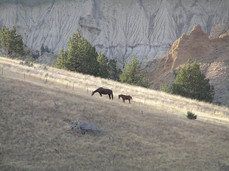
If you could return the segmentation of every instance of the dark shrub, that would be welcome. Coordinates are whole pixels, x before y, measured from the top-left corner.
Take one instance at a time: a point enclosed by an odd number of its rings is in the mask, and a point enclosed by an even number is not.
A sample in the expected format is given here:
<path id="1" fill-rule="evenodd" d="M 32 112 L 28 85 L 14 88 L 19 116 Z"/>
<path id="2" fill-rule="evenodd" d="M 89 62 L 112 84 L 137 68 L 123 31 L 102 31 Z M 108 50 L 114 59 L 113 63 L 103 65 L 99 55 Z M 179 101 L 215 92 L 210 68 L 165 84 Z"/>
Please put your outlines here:
<path id="1" fill-rule="evenodd" d="M 187 114 L 187 118 L 190 119 L 195 119 L 193 120 L 197 119 L 197 115 L 193 114 L 192 112 L 188 111 Z"/>

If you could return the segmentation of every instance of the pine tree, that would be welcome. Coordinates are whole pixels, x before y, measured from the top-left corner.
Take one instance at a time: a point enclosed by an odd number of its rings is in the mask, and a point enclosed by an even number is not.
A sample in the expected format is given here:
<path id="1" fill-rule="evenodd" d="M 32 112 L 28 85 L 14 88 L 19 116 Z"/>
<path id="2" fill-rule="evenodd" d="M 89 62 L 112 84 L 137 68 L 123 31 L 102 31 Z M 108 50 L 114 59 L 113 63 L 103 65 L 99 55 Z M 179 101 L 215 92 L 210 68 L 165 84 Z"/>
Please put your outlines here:
<path id="1" fill-rule="evenodd" d="M 67 60 L 68 56 L 67 51 L 64 51 L 64 49 L 61 49 L 60 53 L 57 58 L 57 61 L 54 66 L 61 69 L 67 69 L 66 66 L 67 61 L 68 59 Z"/>
<path id="2" fill-rule="evenodd" d="M 81 37 L 79 30 L 77 33 L 73 34 L 73 35 L 69 40 L 68 44 L 68 48 L 66 51 L 64 56 L 68 56 L 64 58 L 67 60 L 64 62 L 64 66 L 66 66 L 61 68 L 66 68 L 67 70 L 74 71 L 86 74 L 98 76 L 99 72 L 99 64 L 97 60 L 97 57 L 98 55 L 95 49 L 85 38 Z M 57 63 L 59 63 L 63 64 L 61 61 L 60 62 L 58 61 L 63 59 L 61 56 L 63 56 L 63 51 L 62 54 L 59 56 L 61 57 L 57 59 Z"/>
<path id="3" fill-rule="evenodd" d="M 214 97 L 214 87 L 209 84 L 209 79 L 206 79 L 204 74 L 202 74 L 200 69 L 200 65 L 196 63 L 189 63 L 189 62 L 185 64 L 185 66 L 180 69 L 177 74 L 174 82 L 172 86 L 172 92 L 179 95 L 190 98 L 199 100 L 201 101 L 212 102 Z"/>
<path id="4" fill-rule="evenodd" d="M 40 52 L 42 56 L 45 51 L 44 45 L 43 43 L 40 49 Z"/>
<path id="5" fill-rule="evenodd" d="M 117 61 L 115 59 L 111 59 L 110 61 L 109 59 L 108 66 L 108 78 L 112 79 L 113 80 L 119 80 L 119 73 L 120 73 L 117 69 Z"/>
<path id="6" fill-rule="evenodd" d="M 13 39 L 12 46 L 12 51 L 16 53 L 17 54 L 22 55 L 24 54 L 23 45 L 23 40 L 22 36 L 17 34 L 16 32 L 16 28 L 14 25 L 12 32 L 11 30 L 12 41 Z"/>
<path id="7" fill-rule="evenodd" d="M 44 51 L 48 53 L 50 53 L 50 50 L 46 44 Z"/>
<path id="8" fill-rule="evenodd" d="M 126 64 L 125 68 L 123 69 L 121 74 L 120 77 L 120 81 L 123 82 L 130 84 L 136 85 L 138 86 L 149 87 L 149 82 L 145 76 L 144 77 L 144 72 L 141 70 L 141 66 L 139 62 L 136 57 L 133 57 L 129 64 Z"/>
<path id="9" fill-rule="evenodd" d="M 79 58 L 80 64 L 80 68 L 79 72 L 85 73 L 86 74 L 98 76 L 99 72 L 99 64 L 97 60 L 98 53 L 96 51 L 95 47 L 94 47 L 85 39 L 81 37 L 81 39 L 78 43 Z"/>
<path id="10" fill-rule="evenodd" d="M 97 57 L 97 60 L 99 64 L 99 76 L 101 76 L 103 78 L 108 78 L 108 60 L 106 56 L 104 54 L 100 53 L 99 53 Z"/>
<path id="11" fill-rule="evenodd" d="M 18 55 L 23 55 L 24 53 L 23 46 L 23 41 L 22 36 L 17 34 L 16 31 L 16 27 L 14 26 L 11 32 L 7 27 L 3 26 L 0 33 L 0 45 L 3 49 L 4 48 L 8 55 L 12 55 L 12 53 L 16 53 Z"/>
<path id="12" fill-rule="evenodd" d="M 68 48 L 67 53 L 68 51 L 68 57 L 66 63 L 66 65 L 65 63 L 67 69 L 72 71 L 76 71 L 80 72 L 80 70 L 79 65 L 80 67 L 79 54 L 77 52 L 78 47 L 78 43 L 80 40 L 80 34 L 77 32 L 78 33 L 74 34 L 73 35 L 69 40 L 68 44 Z"/>
<path id="13" fill-rule="evenodd" d="M 12 53 L 10 51 L 10 44 L 11 42 L 10 37 L 11 39 L 10 34 L 10 30 L 5 26 L 3 26 L 0 33 L 0 46 L 6 50 L 8 54 Z"/>

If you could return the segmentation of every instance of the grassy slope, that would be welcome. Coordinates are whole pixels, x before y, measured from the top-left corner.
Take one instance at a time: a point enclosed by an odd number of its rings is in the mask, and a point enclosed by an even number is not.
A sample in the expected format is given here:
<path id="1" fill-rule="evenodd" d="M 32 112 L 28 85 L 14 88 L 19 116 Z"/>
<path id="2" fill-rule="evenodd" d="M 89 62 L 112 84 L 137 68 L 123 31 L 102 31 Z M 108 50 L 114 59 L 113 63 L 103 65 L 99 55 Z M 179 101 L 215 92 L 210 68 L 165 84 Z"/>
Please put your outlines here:
<path id="1" fill-rule="evenodd" d="M 49 67 L 45 67 L 37 64 L 32 67 L 31 66 L 21 65 L 19 61 L 0 57 L 0 74 L 25 81 L 29 82 L 33 82 L 37 84 L 44 84 L 44 82 L 48 85 L 56 85 L 61 86 L 66 89 L 73 89 L 78 88 L 84 91 L 91 91 L 101 86 L 112 89 L 115 95 L 122 94 L 129 94 L 133 96 L 135 102 L 137 102 L 149 105 L 156 105 L 162 107 L 168 108 L 177 109 L 184 112 L 191 111 L 195 113 L 200 117 L 207 120 L 211 119 L 215 121 L 221 121 L 225 120 L 227 123 L 229 120 L 229 108 L 210 104 L 173 95 L 149 89 L 123 84 L 110 80 L 98 78 L 91 76 L 57 69 Z"/>
<path id="2" fill-rule="evenodd" d="M 116 98 L 112 101 L 106 97 L 90 96 L 90 92 L 80 89 L 75 88 L 74 90 L 59 86 L 47 84 L 43 84 L 37 85 L 7 78 L 0 75 L 0 110 L 1 114 L 0 121 L 0 154 L 0 170 L 17 170 L 21 169 L 54 170 L 225 170 L 229 168 L 229 132 L 227 120 L 221 124 L 202 119 L 201 118 L 195 121 L 186 119 L 183 111 L 172 109 L 161 108 L 157 105 L 148 106 L 134 101 L 131 105 L 123 103 Z M 89 134 L 83 135 L 78 132 L 71 131 L 69 126 L 63 119 L 77 120 L 94 123 L 102 130 L 102 134 L 98 135 Z"/>

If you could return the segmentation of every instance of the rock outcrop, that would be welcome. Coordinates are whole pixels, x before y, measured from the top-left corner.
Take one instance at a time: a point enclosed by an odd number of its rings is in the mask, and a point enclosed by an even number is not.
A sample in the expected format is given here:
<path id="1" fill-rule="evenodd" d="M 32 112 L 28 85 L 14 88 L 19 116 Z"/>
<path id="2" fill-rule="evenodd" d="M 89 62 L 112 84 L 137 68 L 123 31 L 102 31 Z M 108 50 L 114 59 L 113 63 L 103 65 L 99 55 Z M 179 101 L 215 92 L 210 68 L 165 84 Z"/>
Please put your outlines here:
<path id="1" fill-rule="evenodd" d="M 178 39 L 174 42 L 169 52 L 160 60 L 156 64 L 156 68 L 151 72 L 150 76 L 154 84 L 154 88 L 159 89 L 160 85 L 164 83 L 171 84 L 174 79 L 174 73 L 177 69 L 188 61 L 201 63 L 201 68 L 203 72 L 210 81 L 210 84 L 214 86 L 215 92 L 214 102 L 220 104 L 224 105 L 229 106 L 229 33 L 227 29 L 227 25 L 226 23 L 224 29 L 220 29 L 222 34 L 210 39 L 202 29 L 200 25 L 195 26 L 189 35 L 184 34 Z M 219 27 L 215 26 L 212 31 L 212 34 L 218 32 L 214 29 Z"/>
<path id="2" fill-rule="evenodd" d="M 229 0 L 217 0 L 213 1 L 205 0 L 116 0 L 89 0 L 85 1 L 67 0 L 42 0 L 38 1 L 30 0 L 22 0 L 18 1 L 10 0 L 0 2 L 0 26 L 5 25 L 9 27 L 16 25 L 19 33 L 23 35 L 24 41 L 28 46 L 34 50 L 40 50 L 42 45 L 46 46 L 55 53 L 59 53 L 61 48 L 66 48 L 69 37 L 78 29 L 82 32 L 83 36 L 88 40 L 100 51 L 104 53 L 110 58 L 116 58 L 120 64 L 127 60 L 132 56 L 135 55 L 145 64 L 163 56 L 167 53 L 172 43 L 184 33 L 188 33 L 194 25 L 200 24 L 206 33 L 210 34 L 211 27 L 215 24 L 220 24 L 229 22 Z"/>

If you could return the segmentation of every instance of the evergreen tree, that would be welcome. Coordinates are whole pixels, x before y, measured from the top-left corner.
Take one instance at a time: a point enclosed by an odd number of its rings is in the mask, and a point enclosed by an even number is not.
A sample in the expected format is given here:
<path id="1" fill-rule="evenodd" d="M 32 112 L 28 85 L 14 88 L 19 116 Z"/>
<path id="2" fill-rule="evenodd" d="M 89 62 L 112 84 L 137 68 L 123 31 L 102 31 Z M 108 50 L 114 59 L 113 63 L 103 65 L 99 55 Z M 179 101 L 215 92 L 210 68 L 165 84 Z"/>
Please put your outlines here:
<path id="1" fill-rule="evenodd" d="M 60 53 L 57 58 L 57 61 L 54 66 L 61 69 L 67 69 L 66 66 L 68 56 L 67 51 L 64 51 L 64 49 L 61 49 Z"/>
<path id="2" fill-rule="evenodd" d="M 41 54 L 42 56 L 45 51 L 44 45 L 43 43 L 40 49 Z"/>
<path id="3" fill-rule="evenodd" d="M 81 37 L 81 41 L 78 44 L 79 53 L 80 65 L 80 72 L 87 74 L 98 76 L 99 72 L 99 64 L 97 60 L 98 53 L 96 51 L 95 47 L 92 46 L 86 39 L 82 38 Z"/>
<path id="4" fill-rule="evenodd" d="M 9 53 L 11 52 L 9 52 L 11 40 L 9 39 L 11 38 L 10 34 L 10 30 L 5 26 L 3 26 L 0 33 L 0 46 L 6 50 L 8 54 Z"/>
<path id="5" fill-rule="evenodd" d="M 121 74 L 120 77 L 120 81 L 123 82 L 130 84 L 136 85 L 138 86 L 149 87 L 149 83 L 148 79 L 144 76 L 145 73 L 141 70 L 141 66 L 139 62 L 136 57 L 132 58 L 132 59 L 128 65 L 127 63 L 124 69 L 123 69 Z"/>
<path id="6" fill-rule="evenodd" d="M 50 53 L 50 50 L 46 44 L 44 51 L 45 52 Z"/>
<path id="7" fill-rule="evenodd" d="M 23 40 L 22 36 L 17 34 L 16 31 L 16 27 L 14 26 L 11 32 L 12 45 L 11 47 L 12 51 L 20 55 L 23 55 L 24 50 L 23 49 Z"/>
<path id="8" fill-rule="evenodd" d="M 119 75 L 120 73 L 117 69 L 117 61 L 115 59 L 111 59 L 110 61 L 109 59 L 108 66 L 108 78 L 112 79 L 113 80 L 119 80 Z"/>
<path id="9" fill-rule="evenodd" d="M 66 51 L 64 56 L 68 56 L 66 57 L 64 57 L 66 59 L 64 63 L 58 60 L 63 60 L 63 51 L 59 58 L 57 59 L 57 63 L 60 63 L 64 65 L 64 67 L 61 65 L 62 68 L 66 68 L 68 70 L 74 71 L 86 74 L 93 75 L 97 76 L 99 72 L 99 64 L 97 60 L 97 57 L 98 55 L 95 49 L 87 40 L 82 37 L 81 38 L 80 32 L 78 32 L 74 34 L 73 35 L 69 40 L 68 45 L 68 50 Z M 57 65 L 61 66 L 58 64 L 57 64 Z"/>
<path id="10" fill-rule="evenodd" d="M 97 60 L 99 64 L 99 76 L 101 76 L 103 78 L 108 78 L 108 60 L 106 56 L 104 54 L 100 53 L 99 53 L 97 57 Z"/>
<path id="11" fill-rule="evenodd" d="M 68 48 L 67 53 L 68 51 L 68 57 L 66 63 L 66 67 L 68 70 L 75 71 L 79 71 L 80 70 L 79 66 L 80 68 L 80 63 L 78 51 L 78 42 L 79 42 L 81 37 L 79 32 L 75 33 L 77 34 L 73 34 L 72 38 L 71 36 L 68 43 Z"/>
<path id="12" fill-rule="evenodd" d="M 172 91 L 175 95 L 176 94 L 186 97 L 196 99 L 201 101 L 212 102 L 214 97 L 214 87 L 209 84 L 209 79 L 206 79 L 204 74 L 202 74 L 200 69 L 200 65 L 196 63 L 189 63 L 189 62 L 185 64 L 185 66 L 180 69 L 177 74 L 174 82 L 172 86 Z"/>
<path id="13" fill-rule="evenodd" d="M 0 45 L 3 49 L 4 48 L 8 55 L 12 55 L 12 53 L 14 53 L 18 55 L 23 55 L 24 53 L 23 46 L 23 40 L 21 35 L 17 35 L 16 31 L 16 27 L 14 26 L 11 32 L 7 27 L 3 26 L 0 33 Z"/>

